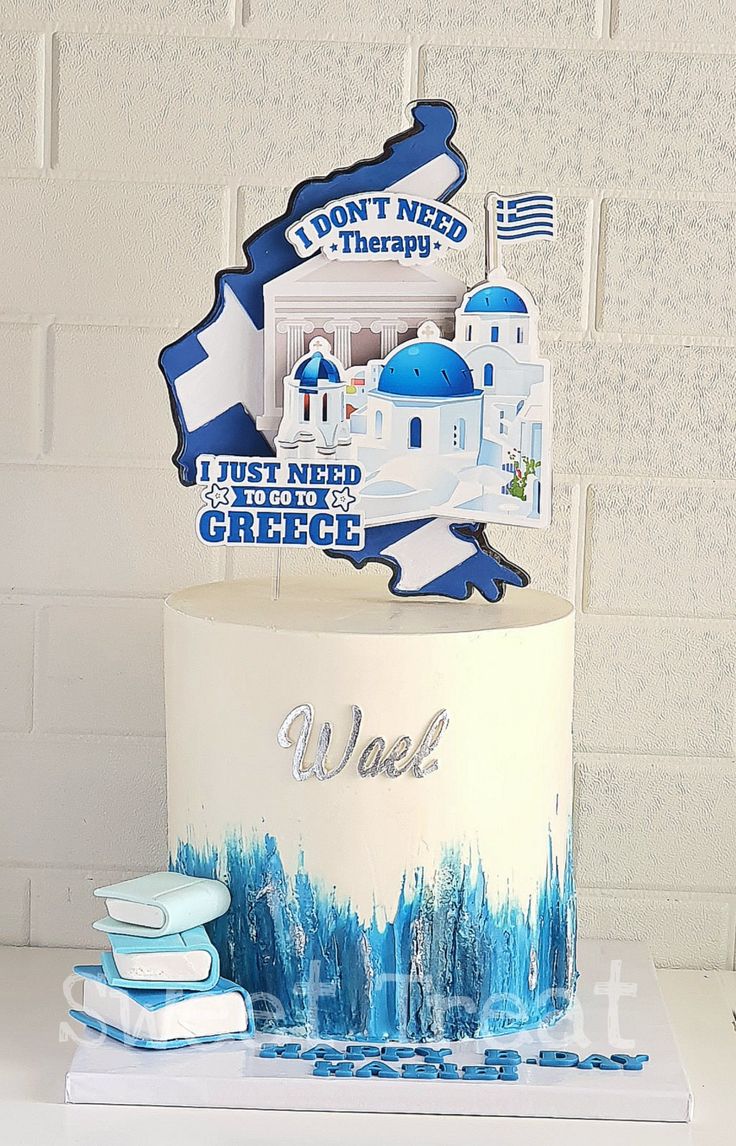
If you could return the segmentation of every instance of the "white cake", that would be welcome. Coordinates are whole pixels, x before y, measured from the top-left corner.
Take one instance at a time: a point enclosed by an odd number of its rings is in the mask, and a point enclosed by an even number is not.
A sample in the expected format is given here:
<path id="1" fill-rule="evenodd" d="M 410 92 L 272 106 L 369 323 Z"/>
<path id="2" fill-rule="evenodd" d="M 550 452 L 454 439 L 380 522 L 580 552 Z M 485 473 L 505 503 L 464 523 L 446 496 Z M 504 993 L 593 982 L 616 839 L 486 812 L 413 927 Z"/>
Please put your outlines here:
<path id="1" fill-rule="evenodd" d="M 232 889 L 231 912 L 209 928 L 222 960 L 222 972 L 251 991 L 260 1029 L 333 1037 L 413 1040 L 480 1036 L 553 1022 L 569 1004 L 575 981 L 575 905 L 570 853 L 572 800 L 571 750 L 573 611 L 569 602 L 531 589 L 511 590 L 500 604 L 399 601 L 357 578 L 344 588 L 334 581 L 291 584 L 275 602 L 267 581 L 211 584 L 183 591 L 168 599 L 165 619 L 169 818 L 172 867 L 189 874 L 221 877 Z M 328 721 L 333 734 L 323 762 L 318 762 L 320 729 Z M 311 718 L 313 723 L 305 753 L 298 752 Z"/>

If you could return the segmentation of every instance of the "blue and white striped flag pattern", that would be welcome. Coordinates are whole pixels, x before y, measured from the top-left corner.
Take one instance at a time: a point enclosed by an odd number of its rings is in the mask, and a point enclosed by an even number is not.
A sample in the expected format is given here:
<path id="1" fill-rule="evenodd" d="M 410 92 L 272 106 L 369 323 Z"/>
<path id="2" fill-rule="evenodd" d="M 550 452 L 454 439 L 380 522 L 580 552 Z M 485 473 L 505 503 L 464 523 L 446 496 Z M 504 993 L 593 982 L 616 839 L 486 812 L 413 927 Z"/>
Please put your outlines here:
<path id="1" fill-rule="evenodd" d="M 345 558 L 360 570 L 368 561 L 380 561 L 394 570 L 388 588 L 397 596 L 441 596 L 465 601 L 475 589 L 487 600 L 494 602 L 502 598 L 506 585 L 522 587 L 529 583 L 529 575 L 488 546 L 485 538 L 483 525 L 436 518 L 426 518 L 407 522 L 372 526 L 366 528 L 364 548 L 360 551 L 334 550 L 328 551 L 329 556 Z"/>
<path id="2" fill-rule="evenodd" d="M 531 193 L 513 197 L 499 196 L 496 200 L 496 232 L 498 241 L 507 242 L 516 242 L 534 239 L 555 240 L 555 204 L 553 195 Z"/>

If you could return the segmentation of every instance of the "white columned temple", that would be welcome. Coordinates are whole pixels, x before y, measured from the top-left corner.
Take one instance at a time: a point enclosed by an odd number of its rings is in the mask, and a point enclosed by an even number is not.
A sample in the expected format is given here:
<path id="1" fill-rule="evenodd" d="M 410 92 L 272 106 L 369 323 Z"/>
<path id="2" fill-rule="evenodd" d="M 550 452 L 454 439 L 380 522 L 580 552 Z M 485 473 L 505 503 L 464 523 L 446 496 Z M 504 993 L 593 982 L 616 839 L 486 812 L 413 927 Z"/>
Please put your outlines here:
<path id="1" fill-rule="evenodd" d="M 324 326 L 325 333 L 334 334 L 332 353 L 340 362 L 345 370 L 352 366 L 352 354 L 351 335 L 360 331 L 361 325 L 358 321 L 351 319 L 340 319 L 326 322 Z"/>
<path id="2" fill-rule="evenodd" d="M 314 329 L 313 324 L 302 319 L 289 319 L 280 321 L 277 325 L 277 332 L 286 335 L 287 368 L 290 373 L 294 365 L 303 355 L 305 350 L 304 341 L 306 335 L 312 333 Z"/>
<path id="3" fill-rule="evenodd" d="M 426 319 L 432 319 L 443 329 L 448 328 L 465 293 L 465 284 L 435 266 L 404 266 L 393 262 L 349 264 L 315 255 L 264 286 L 263 387 L 262 408 L 255 407 L 258 428 L 273 442 L 283 411 L 284 380 L 305 352 L 305 345 L 316 331 L 325 332 L 331 343 L 331 352 L 347 372 L 379 358 L 384 359 Z"/>
<path id="4" fill-rule="evenodd" d="M 383 360 L 398 345 L 399 335 L 406 332 L 408 328 L 407 323 L 395 318 L 378 319 L 372 323 L 370 328 L 373 333 L 379 334 L 381 339 L 380 356 Z"/>

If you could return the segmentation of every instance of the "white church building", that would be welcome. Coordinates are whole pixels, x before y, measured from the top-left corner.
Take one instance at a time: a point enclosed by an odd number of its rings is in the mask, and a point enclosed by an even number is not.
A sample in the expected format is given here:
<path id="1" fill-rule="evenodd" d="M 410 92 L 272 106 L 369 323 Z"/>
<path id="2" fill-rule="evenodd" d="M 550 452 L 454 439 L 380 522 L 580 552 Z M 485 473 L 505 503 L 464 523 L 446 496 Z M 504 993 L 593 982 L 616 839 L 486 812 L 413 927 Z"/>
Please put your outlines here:
<path id="1" fill-rule="evenodd" d="M 275 441 L 277 454 L 282 457 L 314 458 L 355 457 L 346 401 L 347 382 L 342 364 L 330 354 L 329 344 L 325 339 L 317 338 L 310 343 L 310 352 L 298 360 L 291 373 L 284 380 L 283 413 Z"/>
<path id="2" fill-rule="evenodd" d="M 550 412 L 549 364 L 538 356 L 537 310 L 526 290 L 497 271 L 489 281 L 467 292 L 456 310 L 454 339 L 441 338 L 439 325 L 430 319 L 415 327 L 416 335 L 363 365 L 346 367 L 323 336 L 312 340 L 308 353 L 300 357 L 283 380 L 283 413 L 274 441 L 279 456 L 315 458 L 351 458 L 361 463 L 366 475 L 360 502 L 368 525 L 430 515 L 541 527 L 549 523 L 551 486 L 549 456 Z"/>

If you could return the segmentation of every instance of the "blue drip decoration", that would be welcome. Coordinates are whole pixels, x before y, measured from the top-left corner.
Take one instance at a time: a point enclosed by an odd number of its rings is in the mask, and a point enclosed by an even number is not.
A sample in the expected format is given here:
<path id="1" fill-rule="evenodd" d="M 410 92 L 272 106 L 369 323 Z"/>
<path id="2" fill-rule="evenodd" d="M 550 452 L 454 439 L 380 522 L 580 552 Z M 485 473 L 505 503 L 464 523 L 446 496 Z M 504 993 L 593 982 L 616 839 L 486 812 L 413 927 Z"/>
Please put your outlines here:
<path id="1" fill-rule="evenodd" d="M 537 894 L 523 905 L 508 896 L 498 905 L 490 903 L 482 865 L 463 862 L 457 849 L 447 848 L 433 878 L 419 866 L 403 877 L 392 919 L 363 922 L 349 902 L 310 877 L 302 859 L 293 877 L 285 871 L 275 837 L 269 835 L 246 842 L 232 834 L 220 845 L 180 842 L 171 860 L 172 871 L 226 881 L 233 897 L 229 913 L 206 926 L 221 958 L 222 973 L 251 992 L 258 1030 L 304 1034 L 325 1038 L 418 1041 L 480 1037 L 549 1025 L 561 1017 L 571 1001 L 575 984 L 576 913 L 570 834 L 563 875 L 549 840 L 546 870 Z"/>

